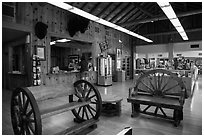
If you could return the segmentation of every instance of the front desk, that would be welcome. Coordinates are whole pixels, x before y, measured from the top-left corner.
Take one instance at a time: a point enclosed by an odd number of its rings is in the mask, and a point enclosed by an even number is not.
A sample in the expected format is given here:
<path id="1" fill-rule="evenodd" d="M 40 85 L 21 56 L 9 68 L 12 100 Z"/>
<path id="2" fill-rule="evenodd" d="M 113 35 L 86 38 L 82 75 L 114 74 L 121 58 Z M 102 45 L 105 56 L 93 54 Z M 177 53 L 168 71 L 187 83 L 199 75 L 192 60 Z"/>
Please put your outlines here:
<path id="1" fill-rule="evenodd" d="M 50 73 L 46 75 L 42 78 L 43 80 L 43 84 L 46 85 L 50 85 L 65 84 L 69 83 L 72 84 L 78 80 L 80 79 L 80 75 L 79 71 L 70 71 L 68 72 L 61 72 L 53 74 Z M 88 74 L 88 81 L 91 83 L 96 83 L 96 72 L 94 71 L 89 71 Z"/>

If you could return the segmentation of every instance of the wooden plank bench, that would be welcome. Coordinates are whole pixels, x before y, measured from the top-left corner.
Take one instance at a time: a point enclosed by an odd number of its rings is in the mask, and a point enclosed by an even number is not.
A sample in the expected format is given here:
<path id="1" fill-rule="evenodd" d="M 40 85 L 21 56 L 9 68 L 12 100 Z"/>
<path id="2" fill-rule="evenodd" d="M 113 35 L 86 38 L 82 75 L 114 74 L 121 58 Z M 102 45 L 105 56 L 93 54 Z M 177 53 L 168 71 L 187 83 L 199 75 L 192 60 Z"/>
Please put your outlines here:
<path id="1" fill-rule="evenodd" d="M 81 123 L 73 128 L 69 128 L 61 132 L 55 134 L 73 134 L 86 128 L 91 126 L 97 122 L 99 117 L 101 113 L 102 106 L 102 102 L 100 94 L 96 87 L 87 81 L 83 80 L 79 80 L 72 85 L 66 85 L 46 86 L 38 86 L 30 87 L 18 88 L 13 92 L 11 102 L 11 116 L 13 129 L 15 134 L 42 134 L 42 120 L 51 116 L 63 113 L 64 112 L 71 111 L 75 117 L 75 121 Z"/>
<path id="2" fill-rule="evenodd" d="M 132 112 L 131 116 L 133 117 L 138 115 L 138 113 L 142 113 L 159 117 L 167 119 L 173 120 L 175 126 L 178 126 L 181 120 L 183 120 L 183 107 L 185 100 L 185 98 L 187 98 L 185 85 L 181 79 L 169 71 L 161 69 L 156 69 L 147 72 L 139 77 L 134 87 L 129 88 L 129 95 L 127 99 L 127 101 L 131 103 L 132 107 Z M 173 109 L 173 117 L 169 116 L 165 113 L 164 109 Z M 142 109 L 140 105 L 146 106 L 146 107 Z M 156 109 L 152 110 L 152 107 Z M 160 109 L 160 115 L 158 112 Z"/>

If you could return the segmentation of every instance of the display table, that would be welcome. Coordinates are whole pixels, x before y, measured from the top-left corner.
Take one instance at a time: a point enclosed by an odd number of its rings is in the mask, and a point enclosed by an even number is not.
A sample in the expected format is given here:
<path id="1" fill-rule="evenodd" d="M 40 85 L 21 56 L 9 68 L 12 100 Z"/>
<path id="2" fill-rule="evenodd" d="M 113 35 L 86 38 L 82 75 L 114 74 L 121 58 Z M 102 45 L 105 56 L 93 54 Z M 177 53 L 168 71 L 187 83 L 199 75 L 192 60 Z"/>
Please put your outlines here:
<path id="1" fill-rule="evenodd" d="M 121 101 L 124 99 L 121 97 L 119 97 L 115 95 L 103 94 L 102 96 L 101 94 L 102 100 L 102 115 L 110 116 L 114 116 L 116 115 L 120 116 L 121 112 Z"/>

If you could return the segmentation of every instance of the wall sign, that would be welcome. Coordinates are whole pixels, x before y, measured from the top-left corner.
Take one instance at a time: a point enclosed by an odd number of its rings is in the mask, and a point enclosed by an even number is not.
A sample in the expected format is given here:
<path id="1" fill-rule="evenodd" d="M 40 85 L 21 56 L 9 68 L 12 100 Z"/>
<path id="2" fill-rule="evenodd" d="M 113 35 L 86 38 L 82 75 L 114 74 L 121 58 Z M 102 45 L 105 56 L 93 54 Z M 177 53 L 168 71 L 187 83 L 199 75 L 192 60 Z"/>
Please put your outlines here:
<path id="1" fill-rule="evenodd" d="M 40 60 L 46 60 L 45 55 L 45 46 L 36 46 L 36 55 L 38 55 Z"/>

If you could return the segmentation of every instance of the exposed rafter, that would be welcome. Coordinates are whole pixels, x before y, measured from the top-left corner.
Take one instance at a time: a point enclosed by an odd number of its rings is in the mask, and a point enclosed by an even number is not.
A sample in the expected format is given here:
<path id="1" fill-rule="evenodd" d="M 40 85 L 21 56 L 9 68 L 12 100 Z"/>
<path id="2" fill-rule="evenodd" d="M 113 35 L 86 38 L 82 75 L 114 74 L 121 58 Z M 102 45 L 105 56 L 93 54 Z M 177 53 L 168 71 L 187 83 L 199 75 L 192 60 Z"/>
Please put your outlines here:
<path id="1" fill-rule="evenodd" d="M 159 16 L 161 17 L 156 17 L 147 19 L 143 19 L 139 20 L 131 21 L 119 24 L 117 25 L 124 26 L 122 27 L 127 26 L 135 24 L 146 23 L 153 21 L 165 20 L 168 19 L 166 16 Z M 181 13 L 177 14 L 177 17 L 182 17 L 194 15 L 202 13 L 202 10 L 195 10 L 197 11 L 193 11 Z"/>
<path id="2" fill-rule="evenodd" d="M 148 11 L 143 7 L 136 3 L 133 3 L 134 6 L 147 15 L 151 17 L 154 17 L 154 15 Z"/>
<path id="3" fill-rule="evenodd" d="M 119 7 L 123 4 L 121 3 L 120 3 L 116 6 L 115 7 L 110 13 L 112 13 L 118 9 L 118 7 Z M 106 20 L 113 14 L 108 14 L 104 19 Z"/>
<path id="4" fill-rule="evenodd" d="M 84 9 L 85 7 L 88 3 L 86 2 L 82 5 L 81 9 Z"/>
<path id="5" fill-rule="evenodd" d="M 93 14 L 94 11 L 99 7 L 101 3 L 99 1 L 90 11 L 89 13 Z"/>
<path id="6" fill-rule="evenodd" d="M 113 17 L 110 21 L 110 22 L 114 22 L 117 18 L 124 15 L 124 14 L 130 10 L 131 6 L 131 4 L 127 4 L 124 8 Z"/>
<path id="7" fill-rule="evenodd" d="M 122 16 L 117 22 L 117 23 L 120 22 L 124 21 L 128 19 L 129 19 L 130 16 L 131 18 L 132 14 L 133 16 L 136 11 L 132 9 L 134 9 L 134 7 L 132 7 L 129 12 L 124 15 L 124 19 Z"/>
<path id="8" fill-rule="evenodd" d="M 101 18 L 101 17 L 107 10 L 108 9 L 112 6 L 112 3 L 110 3 L 96 16 L 100 18 Z"/>

